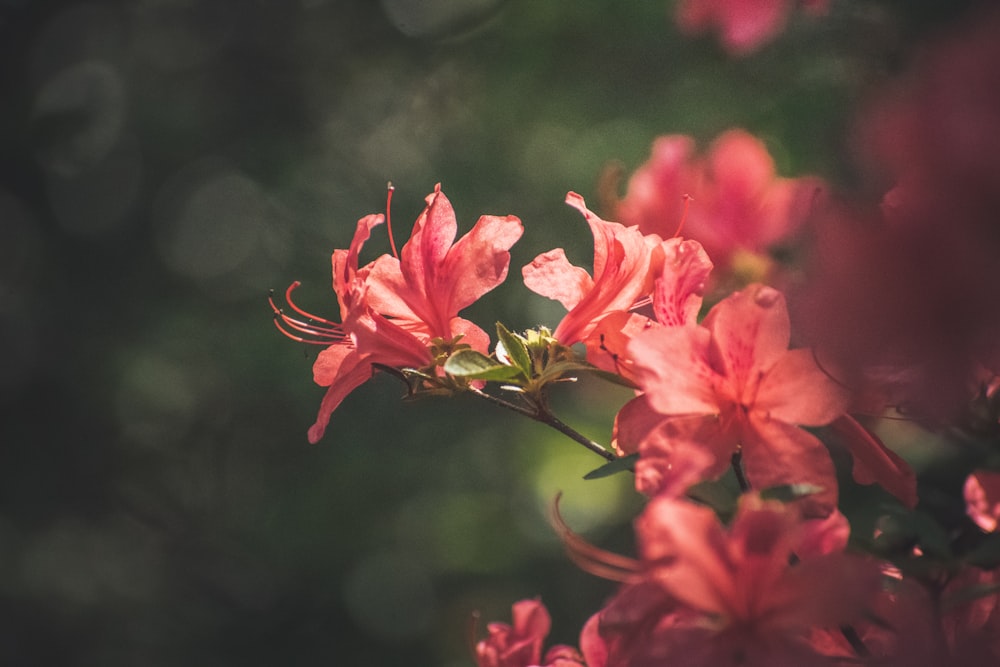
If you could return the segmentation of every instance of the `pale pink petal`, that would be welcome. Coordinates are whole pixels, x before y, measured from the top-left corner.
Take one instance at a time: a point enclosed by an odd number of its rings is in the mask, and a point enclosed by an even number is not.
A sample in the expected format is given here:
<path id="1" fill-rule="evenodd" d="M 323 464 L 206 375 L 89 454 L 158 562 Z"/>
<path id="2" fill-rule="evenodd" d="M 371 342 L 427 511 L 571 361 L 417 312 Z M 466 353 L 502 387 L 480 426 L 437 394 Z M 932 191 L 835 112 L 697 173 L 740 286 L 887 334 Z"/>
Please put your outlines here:
<path id="1" fill-rule="evenodd" d="M 450 323 L 450 327 L 452 334 L 456 336 L 461 335 L 460 343 L 465 344 L 482 353 L 487 355 L 490 345 L 490 337 L 482 328 L 470 321 L 459 317 L 454 317 Z"/>
<path id="2" fill-rule="evenodd" d="M 364 244 L 369 238 L 373 227 L 385 221 L 381 214 L 373 214 L 361 218 L 357 223 L 354 236 L 348 250 L 337 249 L 333 252 L 332 259 L 333 288 L 341 304 L 341 320 L 346 319 L 348 311 L 352 306 L 348 297 L 350 288 L 358 271 L 358 261 L 359 254 Z"/>
<path id="3" fill-rule="evenodd" d="M 646 393 L 650 407 L 665 415 L 700 415 L 717 414 L 722 410 L 714 387 L 715 375 L 707 361 L 711 333 L 700 327 L 655 327 L 636 336 L 628 346 L 628 353 L 634 362 L 636 381 Z"/>
<path id="4" fill-rule="evenodd" d="M 593 281 L 590 276 L 584 269 L 570 264 L 562 248 L 557 248 L 540 255 L 522 269 L 522 273 L 525 285 L 531 290 L 538 294 L 560 302 L 568 310 L 573 309 L 593 287 Z"/>
<path id="5" fill-rule="evenodd" d="M 819 426 L 827 424 L 845 413 L 851 396 L 845 389 L 818 366 L 810 349 L 790 350 L 783 354 L 761 380 L 753 409 L 770 418 L 790 424 L 809 426 Z"/>
<path id="6" fill-rule="evenodd" d="M 438 305 L 442 314 L 453 315 L 470 305 L 504 281 L 507 275 L 510 259 L 509 250 L 522 235 L 523 227 L 518 217 L 482 216 L 471 231 L 458 240 L 450 249 L 440 269 L 439 282 L 435 290 L 427 296 Z"/>
<path id="7" fill-rule="evenodd" d="M 845 415 L 830 424 L 834 431 L 841 436 L 842 441 L 850 452 L 853 459 L 852 475 L 859 484 L 872 484 L 877 483 L 908 507 L 913 508 L 917 503 L 917 486 L 915 473 L 905 461 L 886 446 L 872 433 L 851 416 Z"/>
<path id="8" fill-rule="evenodd" d="M 552 336 L 564 344 L 569 345 L 587 338 L 602 318 L 615 311 L 629 310 L 640 296 L 648 296 L 652 286 L 651 264 L 654 248 L 661 242 L 657 236 L 645 236 L 635 227 L 627 228 L 618 223 L 605 221 L 586 208 L 583 198 L 571 191 L 566 198 L 566 202 L 584 214 L 594 236 L 593 287 L 581 297 L 558 325 Z M 576 289 L 579 279 L 568 288 L 546 288 L 556 293 L 572 297 L 577 294 Z"/>
<path id="9" fill-rule="evenodd" d="M 345 344 L 330 346 L 320 353 L 314 365 L 314 378 L 319 385 L 329 387 L 321 402 L 316 422 L 308 430 L 308 441 L 314 445 L 322 438 L 331 418 L 332 413 L 353 390 L 371 378 L 373 370 L 369 360 L 357 354 L 356 350 Z"/>
<path id="10" fill-rule="evenodd" d="M 442 265 L 457 233 L 457 223 L 455 213 L 448 199 L 437 184 L 433 193 L 426 198 L 427 206 L 417 219 L 409 239 L 400 251 L 400 268 L 407 282 L 417 292 L 428 295 L 445 281 L 447 277 L 442 274 Z"/>
<path id="11" fill-rule="evenodd" d="M 402 273 L 399 260 L 389 255 L 382 255 L 371 264 L 364 281 L 366 292 L 366 302 L 371 309 L 387 317 L 403 320 L 414 323 L 424 323 L 423 328 L 431 335 L 445 336 L 447 332 L 439 331 L 431 334 L 430 324 L 434 321 L 435 317 L 425 296 L 407 282 Z"/>
<path id="12" fill-rule="evenodd" d="M 366 313 L 357 313 L 345 323 L 355 340 L 355 344 L 373 364 L 379 364 L 396 368 L 420 368 L 430 364 L 431 360 L 427 345 L 429 341 L 418 337 L 382 316 L 370 311 Z"/>
<path id="13" fill-rule="evenodd" d="M 751 414 L 749 428 L 744 429 L 743 462 L 747 479 L 754 489 L 760 490 L 781 485 L 800 484 L 814 485 L 820 489 L 816 494 L 808 496 L 798 501 L 807 517 L 822 517 L 828 515 L 837 506 L 838 486 L 834 467 L 827 449 L 817 438 L 803 429 L 774 420 L 761 419 Z"/>

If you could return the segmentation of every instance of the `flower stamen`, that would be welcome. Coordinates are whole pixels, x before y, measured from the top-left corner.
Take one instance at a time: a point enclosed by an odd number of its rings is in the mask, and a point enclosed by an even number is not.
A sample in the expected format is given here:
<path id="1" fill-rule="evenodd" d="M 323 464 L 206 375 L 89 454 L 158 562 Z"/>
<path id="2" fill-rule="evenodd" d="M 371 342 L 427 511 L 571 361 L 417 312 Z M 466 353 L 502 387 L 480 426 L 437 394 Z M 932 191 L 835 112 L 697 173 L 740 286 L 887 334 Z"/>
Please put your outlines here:
<path id="1" fill-rule="evenodd" d="M 321 345 L 327 345 L 345 341 L 346 335 L 341 324 L 308 313 L 295 304 L 291 295 L 294 290 L 302 284 L 298 281 L 294 281 L 287 289 L 285 293 L 285 301 L 294 312 L 306 318 L 302 320 L 288 315 L 275 303 L 273 290 L 269 292 L 268 301 L 274 314 L 273 320 L 277 330 L 290 339 L 303 343 Z M 294 332 L 305 334 L 305 338 Z"/>

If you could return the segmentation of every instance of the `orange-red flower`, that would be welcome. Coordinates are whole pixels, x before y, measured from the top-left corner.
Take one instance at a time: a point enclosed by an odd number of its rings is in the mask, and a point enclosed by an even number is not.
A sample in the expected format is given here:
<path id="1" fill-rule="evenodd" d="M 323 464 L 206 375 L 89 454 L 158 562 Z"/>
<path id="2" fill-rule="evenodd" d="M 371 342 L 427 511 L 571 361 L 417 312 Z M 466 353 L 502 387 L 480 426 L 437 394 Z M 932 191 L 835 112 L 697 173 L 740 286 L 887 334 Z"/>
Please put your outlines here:
<path id="1" fill-rule="evenodd" d="M 586 626 L 581 645 L 591 667 L 630 667 L 660 664 L 683 664 L 689 667 L 767 667 L 835 664 L 828 650 L 837 644 L 825 640 L 824 634 L 861 619 L 879 589 L 880 572 L 876 564 L 834 549 L 820 552 L 802 549 L 806 532 L 799 516 L 792 508 L 751 495 L 743 497 L 731 526 L 724 529 L 711 509 L 683 500 L 660 496 L 652 500 L 636 522 L 641 568 L 641 583 L 631 584 Z M 842 652 L 835 657 L 852 657 Z"/>
<path id="2" fill-rule="evenodd" d="M 534 292 L 560 302 L 569 311 L 552 334 L 561 344 L 568 345 L 585 340 L 606 316 L 629 311 L 639 298 L 648 296 L 651 290 L 654 249 L 662 242 L 657 235 L 643 235 L 637 228 L 603 220 L 587 208 L 584 199 L 578 194 L 569 192 L 565 202 L 580 211 L 588 222 L 594 237 L 593 278 L 582 268 L 570 264 L 563 249 L 559 248 L 543 253 L 522 269 L 525 285 Z"/>
<path id="3" fill-rule="evenodd" d="M 637 375 L 637 382 L 645 393 L 619 414 L 619 431 L 633 432 L 654 431 L 658 414 L 674 432 L 666 439 L 693 443 L 712 454 L 712 464 L 704 472 L 709 479 L 723 473 L 735 452 L 741 452 L 749 482 L 757 488 L 804 482 L 823 489 L 807 501 L 819 514 L 826 514 L 836 505 L 837 485 L 832 461 L 823 443 L 799 426 L 820 426 L 832 421 L 845 412 L 849 397 L 816 363 L 808 349 L 789 350 L 790 324 L 784 298 L 777 290 L 754 284 L 716 304 L 699 327 L 659 327 L 636 336 L 629 347 Z M 618 444 L 635 452 L 636 442 Z M 639 422 L 639 429 L 629 425 L 628 421 Z"/>
<path id="4" fill-rule="evenodd" d="M 430 195 L 399 258 L 385 255 L 360 268 L 358 256 L 373 227 L 385 221 L 382 215 L 370 215 L 359 220 L 350 248 L 333 252 L 333 286 L 340 308 L 340 324 L 312 316 L 296 307 L 289 297 L 297 282 L 287 292 L 289 306 L 307 320 L 296 319 L 275 308 L 279 329 L 297 340 L 326 345 L 312 368 L 316 383 L 327 388 L 316 422 L 308 432 L 309 441 L 315 443 L 323 436 L 332 413 L 349 393 L 369 378 L 377 367 L 423 369 L 433 364 L 430 348 L 436 341 L 445 346 L 458 339 L 484 353 L 489 346 L 489 336 L 475 324 L 457 316 L 458 312 L 501 283 L 506 276 L 510 260 L 509 249 L 524 231 L 518 217 L 482 216 L 470 232 L 454 243 L 457 227 L 454 210 L 438 184 Z"/>

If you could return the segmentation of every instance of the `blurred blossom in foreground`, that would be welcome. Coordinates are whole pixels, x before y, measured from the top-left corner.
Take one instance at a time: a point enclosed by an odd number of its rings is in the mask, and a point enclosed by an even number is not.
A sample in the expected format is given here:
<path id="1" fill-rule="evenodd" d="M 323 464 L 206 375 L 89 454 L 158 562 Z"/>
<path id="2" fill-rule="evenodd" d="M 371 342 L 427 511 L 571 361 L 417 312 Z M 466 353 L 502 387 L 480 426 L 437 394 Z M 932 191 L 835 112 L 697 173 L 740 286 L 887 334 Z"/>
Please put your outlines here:
<path id="1" fill-rule="evenodd" d="M 879 207 L 833 207 L 817 218 L 808 284 L 793 300 L 798 319 L 822 356 L 844 370 L 843 381 L 870 394 L 874 406 L 893 405 L 931 425 L 960 418 L 984 376 L 1000 372 L 1000 287 L 995 278 L 1000 272 L 1000 71 L 995 64 L 1000 61 L 1000 12 L 993 11 L 947 35 L 918 57 L 912 76 L 880 97 L 862 120 L 860 130 L 866 163 L 884 171 L 888 182 L 895 185 Z"/>

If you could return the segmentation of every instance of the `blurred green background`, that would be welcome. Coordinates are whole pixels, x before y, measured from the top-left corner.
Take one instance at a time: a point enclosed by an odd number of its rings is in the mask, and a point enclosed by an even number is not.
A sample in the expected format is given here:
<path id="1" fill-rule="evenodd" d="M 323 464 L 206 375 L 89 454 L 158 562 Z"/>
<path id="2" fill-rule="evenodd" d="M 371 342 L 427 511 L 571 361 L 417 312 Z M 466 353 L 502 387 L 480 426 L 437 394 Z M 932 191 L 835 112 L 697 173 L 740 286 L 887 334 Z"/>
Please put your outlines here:
<path id="1" fill-rule="evenodd" d="M 497 319 L 513 329 L 557 323 L 562 310 L 520 286 L 520 268 L 538 253 L 562 245 L 575 263 L 588 263 L 590 237 L 580 216 L 561 202 L 570 189 L 597 205 L 597 176 L 614 159 L 634 170 L 659 133 L 691 133 L 703 145 L 726 128 L 742 126 L 766 139 L 783 175 L 819 174 L 836 183 L 850 181 L 852 170 L 844 138 L 854 107 L 904 64 L 910 46 L 969 2 L 834 2 L 822 20 L 794 16 L 786 33 L 752 57 L 733 61 L 709 38 L 683 39 L 672 24 L 672 4 L 511 0 L 382 0 L 54 2 L 0 0 L 0 663 L 11 665 L 470 665 L 471 617 L 505 621 L 514 600 L 540 595 L 555 617 L 553 640 L 572 644 L 582 623 L 614 588 L 570 565 L 545 517 L 558 489 L 568 523 L 599 545 L 628 552 L 631 520 L 640 504 L 625 476 L 584 483 L 580 477 L 602 461 L 560 436 L 468 399 L 401 402 L 402 386 L 382 375 L 348 397 L 319 446 L 305 442 L 323 391 L 310 380 L 315 348 L 290 342 L 273 328 L 266 293 L 300 279 L 299 303 L 312 312 L 335 316 L 329 253 L 348 244 L 356 219 L 384 208 L 386 180 L 396 184 L 393 218 L 397 238 L 404 237 L 435 183 L 442 182 L 465 232 L 482 213 L 519 215 L 527 230 L 514 250 L 510 282 L 466 313 L 489 331 Z M 564 419 L 604 443 L 625 391 L 585 381 L 556 396 Z M 389 249 L 384 237 L 376 234 L 365 260 Z"/>

